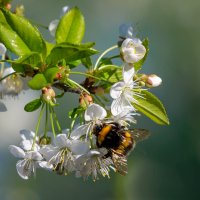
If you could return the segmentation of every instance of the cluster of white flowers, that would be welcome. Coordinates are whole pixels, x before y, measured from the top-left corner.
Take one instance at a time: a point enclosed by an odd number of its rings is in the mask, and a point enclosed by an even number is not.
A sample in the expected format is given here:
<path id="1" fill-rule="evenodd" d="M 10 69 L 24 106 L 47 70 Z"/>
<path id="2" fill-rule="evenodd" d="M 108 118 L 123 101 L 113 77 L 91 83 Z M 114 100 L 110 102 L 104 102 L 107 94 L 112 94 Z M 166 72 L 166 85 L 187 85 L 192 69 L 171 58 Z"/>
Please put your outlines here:
<path id="1" fill-rule="evenodd" d="M 86 180 L 90 175 L 93 180 L 97 180 L 99 176 L 109 177 L 109 173 L 111 169 L 125 175 L 127 172 L 126 154 L 136 145 L 132 135 L 127 132 L 129 123 L 136 123 L 134 116 L 137 115 L 136 110 L 133 105 L 136 101 L 135 96 L 141 97 L 139 93 L 135 92 L 140 87 L 137 81 L 134 81 L 135 72 L 134 64 L 139 61 L 145 56 L 146 50 L 139 39 L 134 39 L 128 38 L 123 41 L 121 48 L 121 54 L 124 62 L 122 72 L 123 80 L 114 84 L 111 88 L 110 95 L 113 99 L 109 113 L 101 106 L 95 103 L 90 103 L 84 113 L 84 123 L 79 125 L 74 129 L 71 132 L 68 130 L 56 135 L 52 141 L 48 143 L 41 142 L 41 137 L 40 139 L 35 136 L 33 132 L 27 131 L 21 131 L 22 142 L 19 147 L 11 145 L 10 148 L 11 153 L 15 156 L 24 159 L 17 162 L 17 171 L 22 178 L 27 179 L 36 172 L 36 168 L 39 167 L 65 175 L 74 172 L 77 177 L 82 177 Z M 110 144 L 103 145 L 104 140 L 108 140 Z M 121 133 L 117 132 L 117 127 L 121 128 Z M 120 139 L 120 138 L 128 137 L 125 139 Z M 100 136 L 98 131 L 101 131 Z"/>
<path id="2" fill-rule="evenodd" d="M 109 177 L 109 173 L 110 169 L 116 170 L 112 158 L 106 156 L 108 153 L 108 149 L 104 148 L 98 148 L 96 144 L 96 137 L 93 133 L 96 124 L 100 124 L 104 121 L 110 122 L 112 121 L 124 125 L 124 121 L 127 120 L 131 122 L 135 122 L 133 116 L 129 115 L 120 115 L 115 117 L 115 120 L 110 118 L 106 118 L 107 114 L 106 110 L 102 107 L 97 104 L 92 104 L 86 109 L 85 113 L 84 118 L 87 123 L 76 128 L 70 134 L 68 130 L 62 133 L 57 135 L 54 139 L 51 144 L 43 145 L 45 144 L 40 143 L 40 139 L 31 131 L 25 130 L 20 131 L 21 136 L 22 140 L 19 147 L 12 145 L 9 147 L 10 151 L 14 156 L 18 158 L 22 158 L 22 160 L 18 161 L 16 166 L 18 174 L 24 179 L 28 179 L 31 175 L 36 173 L 36 168 L 40 167 L 48 170 L 55 171 L 59 174 L 63 174 L 65 175 L 71 172 L 75 172 L 77 177 L 82 177 L 85 179 L 91 175 L 94 180 L 98 179 L 98 175 L 106 176 Z"/>

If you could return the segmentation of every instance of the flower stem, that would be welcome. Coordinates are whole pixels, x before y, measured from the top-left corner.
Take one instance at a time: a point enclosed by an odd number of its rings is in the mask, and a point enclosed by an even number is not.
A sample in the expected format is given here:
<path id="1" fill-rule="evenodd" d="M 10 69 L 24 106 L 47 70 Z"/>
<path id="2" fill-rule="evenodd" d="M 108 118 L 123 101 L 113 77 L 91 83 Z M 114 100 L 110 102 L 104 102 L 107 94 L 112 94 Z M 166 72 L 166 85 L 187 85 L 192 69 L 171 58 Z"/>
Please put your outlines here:
<path id="1" fill-rule="evenodd" d="M 42 106 L 41 111 L 40 110 L 38 121 L 36 127 L 34 139 L 32 146 L 31 150 L 32 149 L 33 151 L 34 147 L 35 143 L 36 143 L 36 139 L 38 134 L 39 128 L 41 121 L 43 115 L 44 107 L 45 104 L 43 102 Z"/>
<path id="2" fill-rule="evenodd" d="M 55 112 L 53 107 L 51 107 L 55 121 L 59 132 L 62 133 L 62 131 L 61 127 L 59 123 L 59 121 L 57 117 L 56 112 Z"/>
<path id="3" fill-rule="evenodd" d="M 106 82 L 110 84 L 112 83 L 106 80 L 92 75 L 87 73 L 79 72 L 70 72 L 70 74 L 84 75 L 85 76 L 91 77 L 98 80 Z M 107 66 L 107 65 L 106 64 L 106 66 Z"/>
<path id="4" fill-rule="evenodd" d="M 68 79 L 69 82 L 74 85 L 78 87 L 82 90 L 86 92 L 86 93 L 90 95 L 90 92 L 87 90 L 82 86 L 76 82 L 70 79 Z"/>
<path id="5" fill-rule="evenodd" d="M 94 70 L 96 70 L 100 61 L 103 57 L 104 56 L 109 52 L 119 47 L 117 46 L 119 45 L 114 45 L 116 46 L 111 47 L 102 53 L 98 59 L 94 67 Z"/>
<path id="6" fill-rule="evenodd" d="M 53 118 L 53 114 L 51 109 L 51 105 L 49 105 L 50 117 L 50 119 L 52 130 L 54 137 L 56 137 L 56 134 L 54 126 Z"/>
<path id="7" fill-rule="evenodd" d="M 4 71 L 4 66 L 5 66 L 5 63 L 3 61 L 1 65 L 1 72 L 0 72 L 0 76 L 3 74 L 3 71 Z M 2 60 L 4 60 L 5 59 L 5 54 L 2 55 Z M 0 78 L 2 78 L 0 77 Z"/>
<path id="8" fill-rule="evenodd" d="M 44 136 L 47 137 L 47 133 L 48 121 L 48 104 L 46 104 L 46 111 L 45 124 Z"/>

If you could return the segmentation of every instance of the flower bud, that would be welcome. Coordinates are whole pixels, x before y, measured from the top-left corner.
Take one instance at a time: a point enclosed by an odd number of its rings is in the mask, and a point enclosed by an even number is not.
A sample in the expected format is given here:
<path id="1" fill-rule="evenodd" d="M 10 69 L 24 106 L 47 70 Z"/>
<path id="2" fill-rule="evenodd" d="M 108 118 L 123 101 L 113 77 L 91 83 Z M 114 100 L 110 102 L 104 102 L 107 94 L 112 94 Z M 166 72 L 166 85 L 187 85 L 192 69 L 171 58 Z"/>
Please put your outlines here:
<path id="1" fill-rule="evenodd" d="M 48 103 L 51 101 L 55 102 L 55 94 L 54 90 L 50 87 L 45 87 L 43 88 L 42 89 L 42 96 L 43 100 L 47 102 Z"/>
<path id="2" fill-rule="evenodd" d="M 162 82 L 162 79 L 156 75 L 154 74 L 150 74 L 152 75 L 148 75 L 146 81 L 146 86 L 149 87 L 155 87 L 159 86 Z"/>
<path id="3" fill-rule="evenodd" d="M 4 44 L 2 43 L 0 43 L 0 55 L 4 55 L 5 54 L 7 49 L 6 48 Z"/>
<path id="4" fill-rule="evenodd" d="M 39 140 L 39 144 L 42 145 L 47 145 L 51 143 L 51 137 L 45 136 L 41 137 Z"/>
<path id="5" fill-rule="evenodd" d="M 9 3 L 8 2 L 5 6 L 6 9 L 10 10 L 11 8 L 11 4 Z"/>
<path id="6" fill-rule="evenodd" d="M 86 108 L 87 108 L 88 105 L 93 103 L 93 101 L 92 96 L 91 96 L 86 93 L 82 94 L 81 94 L 79 98 L 79 102 L 81 107 Z"/>

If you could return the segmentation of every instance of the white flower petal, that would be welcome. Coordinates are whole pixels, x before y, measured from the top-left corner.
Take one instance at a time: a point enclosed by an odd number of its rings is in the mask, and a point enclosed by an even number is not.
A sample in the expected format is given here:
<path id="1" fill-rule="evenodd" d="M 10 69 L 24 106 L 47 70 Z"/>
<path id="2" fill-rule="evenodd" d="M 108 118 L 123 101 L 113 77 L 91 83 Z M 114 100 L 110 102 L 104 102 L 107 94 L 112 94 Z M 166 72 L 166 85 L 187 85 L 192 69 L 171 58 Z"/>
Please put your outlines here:
<path id="1" fill-rule="evenodd" d="M 133 39 L 129 38 L 128 38 L 124 40 L 121 46 L 123 52 L 123 49 L 128 47 L 133 43 Z"/>
<path id="2" fill-rule="evenodd" d="M 20 144 L 20 145 L 23 149 L 27 151 L 31 150 L 33 142 L 33 140 L 22 140 Z"/>
<path id="3" fill-rule="evenodd" d="M 20 135 L 23 141 L 24 140 L 29 140 L 34 139 L 35 133 L 29 130 L 23 129 L 24 130 L 20 130 Z"/>
<path id="4" fill-rule="evenodd" d="M 77 128 L 73 130 L 70 136 L 73 140 L 76 140 L 80 138 L 81 136 L 86 135 L 90 132 L 91 128 L 91 124 L 89 123 L 87 124 L 81 125 Z"/>
<path id="5" fill-rule="evenodd" d="M 140 46 L 135 47 L 136 54 L 138 58 L 138 61 L 142 59 L 145 55 L 146 54 L 146 50 L 144 46 L 142 45 L 138 45 Z"/>
<path id="6" fill-rule="evenodd" d="M 53 170 L 53 165 L 46 161 L 41 161 L 37 163 L 39 164 L 38 165 L 42 168 L 43 168 L 47 170 Z"/>
<path id="7" fill-rule="evenodd" d="M 122 95 L 120 95 L 122 96 L 114 100 L 113 101 L 111 105 L 111 112 L 113 116 L 119 115 L 121 113 L 126 110 L 134 110 L 134 109 L 130 102 Z"/>
<path id="8" fill-rule="evenodd" d="M 4 77 L 14 72 L 15 72 L 12 67 L 9 67 L 5 69 L 2 75 L 2 77 Z M 4 78 L 4 80 L 5 80 L 5 79 Z"/>
<path id="9" fill-rule="evenodd" d="M 25 157 L 25 153 L 24 150 L 19 147 L 12 145 L 10 145 L 9 148 L 10 151 L 15 157 L 20 158 L 24 158 Z"/>
<path id="10" fill-rule="evenodd" d="M 132 41 L 134 45 L 134 46 L 138 46 L 138 45 L 142 44 L 142 41 L 138 38 L 133 38 Z"/>
<path id="11" fill-rule="evenodd" d="M 52 36 L 55 36 L 56 30 L 59 23 L 59 21 L 60 20 L 56 19 L 52 21 L 51 21 L 48 28 Z"/>
<path id="12" fill-rule="evenodd" d="M 0 55 L 4 55 L 5 54 L 7 50 L 4 44 L 2 43 L 0 43 Z"/>
<path id="13" fill-rule="evenodd" d="M 67 146 L 68 144 L 67 139 L 68 141 L 66 134 L 58 134 L 54 139 L 53 144 L 54 142 L 54 145 L 59 147 L 62 148 Z"/>
<path id="14" fill-rule="evenodd" d="M 30 166 L 26 163 L 29 161 L 25 160 L 21 160 L 17 162 L 16 167 L 18 173 L 20 177 L 26 180 L 29 178 L 30 172 Z"/>
<path id="15" fill-rule="evenodd" d="M 124 51 L 123 57 L 126 63 L 135 63 L 139 61 L 138 57 L 136 53 L 135 51 L 134 53 L 134 49 L 130 48 L 126 48 Z"/>
<path id="16" fill-rule="evenodd" d="M 125 85 L 125 82 L 119 82 L 115 83 L 111 88 L 110 91 L 110 96 L 114 99 L 115 99 L 119 98 L 122 93 L 122 90 Z"/>
<path id="17" fill-rule="evenodd" d="M 135 70 L 133 65 L 132 64 L 128 64 L 126 63 L 123 67 L 123 78 L 125 83 L 132 83 L 133 81 L 133 77 L 135 73 Z"/>
<path id="18" fill-rule="evenodd" d="M 39 150 L 39 151 L 47 161 L 51 160 L 53 156 L 57 155 L 60 150 L 58 147 L 55 147 L 51 145 L 47 145 L 45 146 Z"/>
<path id="19" fill-rule="evenodd" d="M 86 121 L 91 121 L 100 119 L 100 120 L 105 118 L 107 115 L 107 113 L 105 109 L 99 105 L 94 103 L 90 105 L 88 105 L 90 106 L 86 109 L 84 117 Z"/>
<path id="20" fill-rule="evenodd" d="M 71 148 L 70 148 L 73 153 L 77 155 L 84 154 L 88 152 L 89 150 L 89 145 L 88 143 L 83 141 L 73 140 L 71 146 Z"/>
<path id="21" fill-rule="evenodd" d="M 43 158 L 41 154 L 39 152 L 35 151 L 31 151 L 26 153 L 28 154 L 26 155 L 28 159 L 29 158 L 32 160 L 37 161 L 41 161 Z M 31 155 L 28 155 L 29 154 Z"/>

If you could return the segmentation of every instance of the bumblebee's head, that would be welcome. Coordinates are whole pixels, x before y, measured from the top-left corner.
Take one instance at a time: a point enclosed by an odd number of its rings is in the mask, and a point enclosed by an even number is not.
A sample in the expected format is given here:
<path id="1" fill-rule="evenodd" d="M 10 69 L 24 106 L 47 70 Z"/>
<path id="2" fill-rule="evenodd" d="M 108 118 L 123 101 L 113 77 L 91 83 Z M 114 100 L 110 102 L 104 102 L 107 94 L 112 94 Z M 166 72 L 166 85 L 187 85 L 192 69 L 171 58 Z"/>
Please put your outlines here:
<path id="1" fill-rule="evenodd" d="M 97 136 L 100 131 L 102 130 L 103 126 L 102 124 L 97 124 L 94 126 L 93 133 L 93 134 Z"/>

